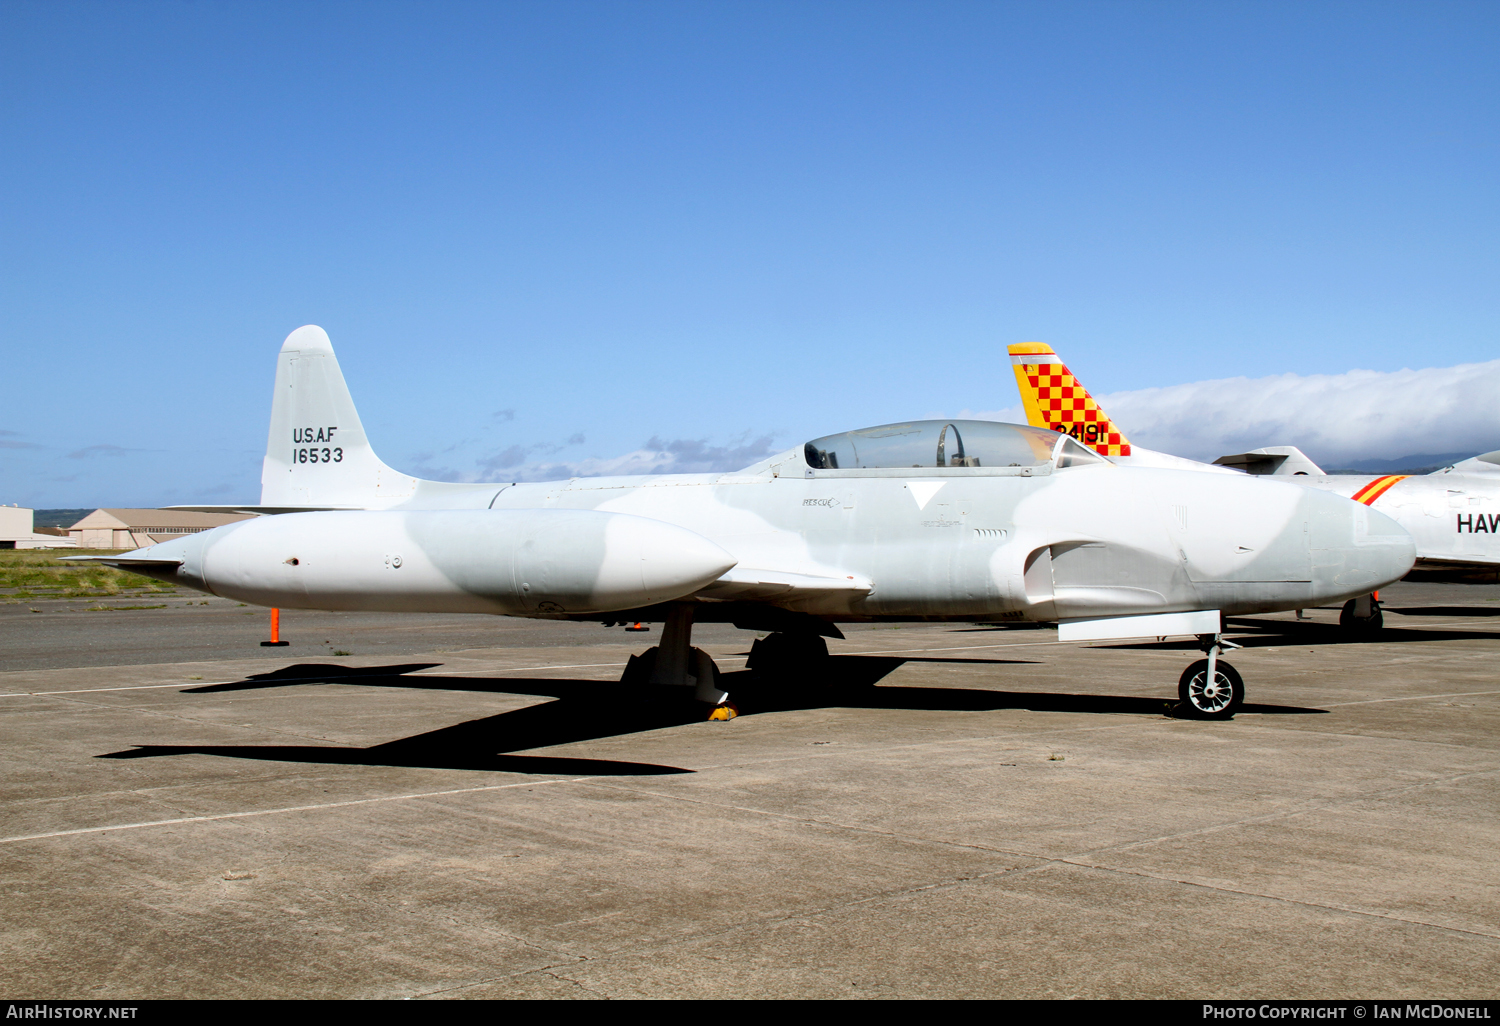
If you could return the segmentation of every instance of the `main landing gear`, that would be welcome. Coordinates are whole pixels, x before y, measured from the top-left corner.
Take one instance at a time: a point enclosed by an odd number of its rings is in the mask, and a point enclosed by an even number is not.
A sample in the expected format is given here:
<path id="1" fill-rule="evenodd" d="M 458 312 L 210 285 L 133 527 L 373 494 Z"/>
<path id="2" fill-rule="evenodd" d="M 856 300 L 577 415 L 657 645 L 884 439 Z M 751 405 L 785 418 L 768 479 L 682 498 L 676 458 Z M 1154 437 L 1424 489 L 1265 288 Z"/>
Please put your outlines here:
<path id="1" fill-rule="evenodd" d="M 1245 691 L 1242 677 L 1231 665 L 1219 659 L 1223 648 L 1236 649 L 1243 647 L 1223 639 L 1222 634 L 1205 634 L 1199 636 L 1199 643 L 1208 658 L 1193 663 L 1182 674 L 1179 681 L 1180 712 L 1197 719 L 1230 719 L 1243 703 Z"/>
<path id="2" fill-rule="evenodd" d="M 775 632 L 752 643 L 746 668 L 765 678 L 784 677 L 815 672 L 823 668 L 830 657 L 825 638 L 812 634 Z"/>
<path id="3" fill-rule="evenodd" d="M 708 720 L 733 719 L 739 713 L 721 686 L 721 673 L 710 656 L 701 649 L 691 647 L 691 632 L 694 616 L 694 606 L 690 603 L 673 603 L 663 628 L 660 644 L 639 655 L 632 655 L 620 680 L 624 685 L 636 687 L 658 686 L 693 687 L 693 697 L 709 707 Z"/>
<path id="4" fill-rule="evenodd" d="M 1373 635 L 1383 628 L 1383 618 L 1377 592 L 1350 600 L 1344 604 L 1340 616 L 1340 627 L 1361 636 Z"/>

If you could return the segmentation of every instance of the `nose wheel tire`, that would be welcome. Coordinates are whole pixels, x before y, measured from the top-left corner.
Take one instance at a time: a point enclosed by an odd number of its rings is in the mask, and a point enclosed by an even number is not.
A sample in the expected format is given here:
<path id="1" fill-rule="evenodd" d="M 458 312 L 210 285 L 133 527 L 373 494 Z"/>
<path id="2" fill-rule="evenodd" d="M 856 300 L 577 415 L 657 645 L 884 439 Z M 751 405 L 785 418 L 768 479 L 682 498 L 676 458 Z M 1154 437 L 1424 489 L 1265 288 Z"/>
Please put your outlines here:
<path id="1" fill-rule="evenodd" d="M 1180 710 L 1193 718 L 1229 720 L 1243 704 L 1245 691 L 1242 677 L 1232 666 L 1218 659 L 1213 682 L 1208 682 L 1208 659 L 1193 662 L 1182 674 L 1179 681 Z"/>

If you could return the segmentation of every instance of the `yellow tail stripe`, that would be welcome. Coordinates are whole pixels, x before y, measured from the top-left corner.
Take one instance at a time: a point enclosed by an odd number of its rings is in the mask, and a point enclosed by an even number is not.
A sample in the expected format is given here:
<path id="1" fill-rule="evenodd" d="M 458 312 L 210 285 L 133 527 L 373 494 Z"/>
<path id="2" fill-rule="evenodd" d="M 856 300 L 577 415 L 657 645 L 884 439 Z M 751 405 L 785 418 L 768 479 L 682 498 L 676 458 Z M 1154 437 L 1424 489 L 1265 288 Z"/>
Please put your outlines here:
<path id="1" fill-rule="evenodd" d="M 1388 475 L 1376 479 L 1368 483 L 1356 492 L 1352 497 L 1356 501 L 1371 505 L 1397 483 L 1411 475 Z"/>

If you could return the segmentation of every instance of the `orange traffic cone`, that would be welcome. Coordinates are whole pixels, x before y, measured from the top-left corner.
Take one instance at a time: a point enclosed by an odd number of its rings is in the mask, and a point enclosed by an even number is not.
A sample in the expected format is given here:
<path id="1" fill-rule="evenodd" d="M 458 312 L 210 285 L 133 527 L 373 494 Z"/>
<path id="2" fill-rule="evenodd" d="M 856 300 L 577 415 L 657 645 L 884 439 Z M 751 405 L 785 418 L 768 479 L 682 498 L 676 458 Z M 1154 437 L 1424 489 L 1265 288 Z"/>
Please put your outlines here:
<path id="1" fill-rule="evenodd" d="M 261 647 L 286 647 L 290 642 L 279 640 L 279 608 L 271 608 L 271 639 L 260 643 Z"/>

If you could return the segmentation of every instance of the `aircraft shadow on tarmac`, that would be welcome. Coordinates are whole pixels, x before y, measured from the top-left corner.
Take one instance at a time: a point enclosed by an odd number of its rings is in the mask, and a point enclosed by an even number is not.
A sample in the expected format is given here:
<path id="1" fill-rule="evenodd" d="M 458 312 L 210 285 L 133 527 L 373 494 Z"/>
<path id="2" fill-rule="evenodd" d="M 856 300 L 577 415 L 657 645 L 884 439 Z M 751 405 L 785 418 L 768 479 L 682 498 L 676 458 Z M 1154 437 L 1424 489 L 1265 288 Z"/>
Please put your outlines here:
<path id="1" fill-rule="evenodd" d="M 99 756 L 113 760 L 198 754 L 232 758 L 319 764 L 393 766 L 579 776 L 633 776 L 694 772 L 674 766 L 609 760 L 521 755 L 517 752 L 668 728 L 703 721 L 704 708 L 680 688 L 630 688 L 613 681 L 542 678 L 493 678 L 405 674 L 441 664 L 412 664 L 358 668 L 313 664 L 299 664 L 237 682 L 184 689 L 184 693 L 207 693 L 275 687 L 301 687 L 345 683 L 361 686 L 447 690 L 550 697 L 555 699 L 367 748 L 302 745 L 150 745 Z M 747 670 L 724 674 L 723 682 L 743 715 L 828 707 L 904 710 L 988 711 L 1007 709 L 1105 714 L 1170 715 L 1175 703 L 1163 698 L 1004 691 L 986 689 L 879 685 L 880 681 L 906 662 L 977 663 L 1033 662 L 1013 660 L 836 656 L 815 676 L 770 685 Z M 1287 706 L 1245 705 L 1246 713 L 1307 714 L 1323 711 Z"/>

